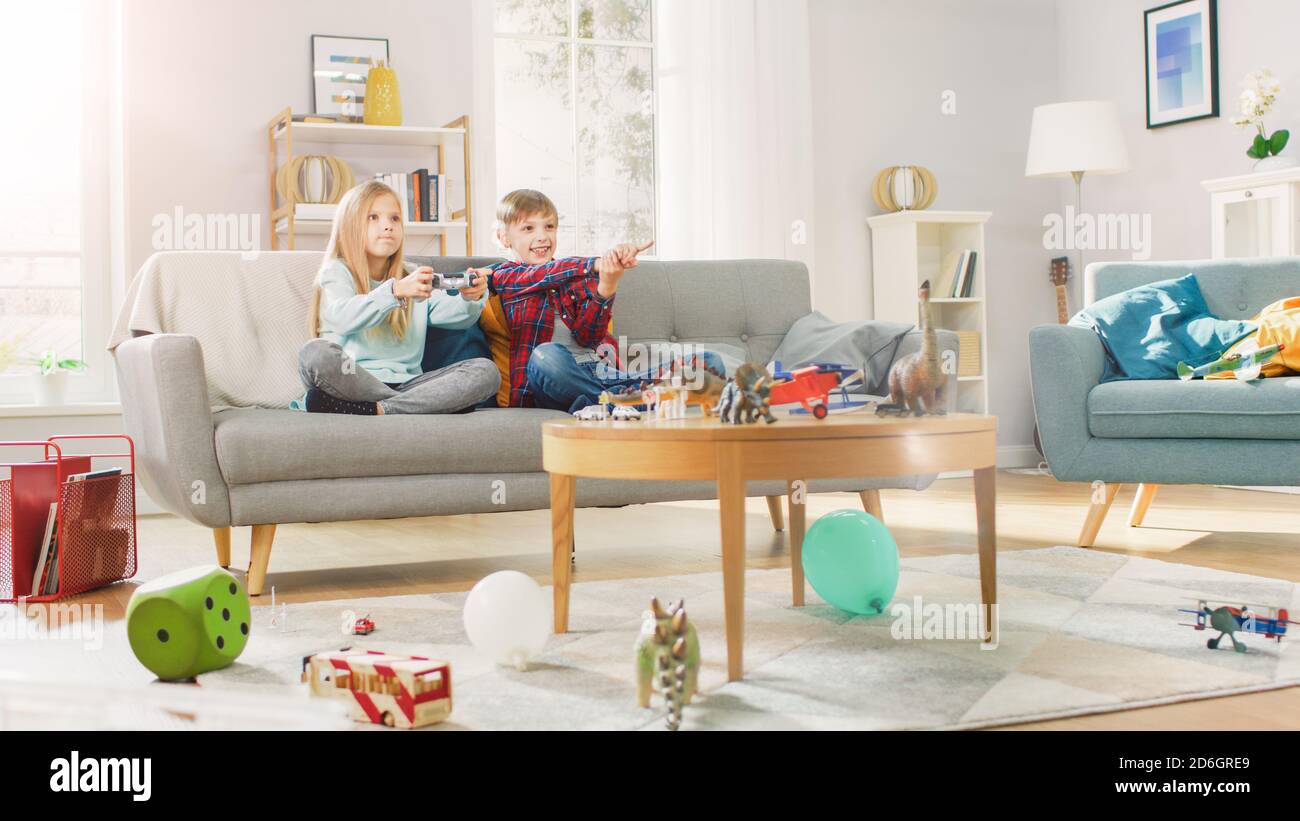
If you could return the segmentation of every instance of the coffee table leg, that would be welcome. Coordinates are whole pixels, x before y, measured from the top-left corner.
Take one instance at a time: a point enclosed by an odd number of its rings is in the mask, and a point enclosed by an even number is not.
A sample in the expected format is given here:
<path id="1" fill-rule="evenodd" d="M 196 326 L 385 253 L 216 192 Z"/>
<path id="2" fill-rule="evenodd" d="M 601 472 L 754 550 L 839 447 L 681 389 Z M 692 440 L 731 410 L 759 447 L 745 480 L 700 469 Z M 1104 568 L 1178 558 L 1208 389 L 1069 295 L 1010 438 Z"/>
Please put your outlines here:
<path id="1" fill-rule="evenodd" d="M 575 498 L 576 476 L 550 474 L 553 554 L 553 583 L 554 633 L 566 633 L 568 628 L 569 593 L 571 562 L 571 550 L 573 543 L 573 522 Z"/>
<path id="2" fill-rule="evenodd" d="M 988 467 L 974 470 L 974 479 L 977 514 L 981 596 L 984 608 L 985 622 L 989 631 L 986 641 L 997 643 L 996 605 L 997 601 L 996 584 L 996 467 Z"/>
<path id="3" fill-rule="evenodd" d="M 741 466 L 741 445 L 717 443 L 717 488 L 720 510 L 725 619 L 728 660 L 728 681 L 735 681 L 743 678 L 744 581 L 745 526 L 744 521 L 745 487 Z"/>
<path id="4" fill-rule="evenodd" d="M 787 493 L 789 512 L 789 527 L 788 531 L 791 560 L 792 594 L 792 605 L 801 608 L 805 603 L 805 579 L 802 564 L 802 542 L 805 534 L 806 516 L 806 480 L 792 480 L 787 483 Z"/>

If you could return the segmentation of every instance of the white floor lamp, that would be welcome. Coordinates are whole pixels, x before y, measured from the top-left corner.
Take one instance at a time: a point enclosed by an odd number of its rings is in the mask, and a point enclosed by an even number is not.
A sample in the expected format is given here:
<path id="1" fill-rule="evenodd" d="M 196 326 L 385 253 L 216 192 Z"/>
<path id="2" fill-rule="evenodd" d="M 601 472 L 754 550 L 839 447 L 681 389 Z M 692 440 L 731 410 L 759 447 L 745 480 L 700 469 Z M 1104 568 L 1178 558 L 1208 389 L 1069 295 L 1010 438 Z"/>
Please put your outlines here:
<path id="1" fill-rule="evenodd" d="M 1033 112 L 1025 176 L 1033 178 L 1057 178 L 1072 177 L 1075 184 L 1075 218 L 1082 214 L 1081 201 L 1082 180 L 1085 174 L 1114 174 L 1128 170 L 1128 158 L 1116 105 L 1109 101 L 1078 101 L 1037 106 Z M 1077 248 L 1075 279 L 1082 279 L 1084 264 L 1084 248 Z M 1073 234 L 1076 225 L 1070 224 L 1066 229 Z"/>

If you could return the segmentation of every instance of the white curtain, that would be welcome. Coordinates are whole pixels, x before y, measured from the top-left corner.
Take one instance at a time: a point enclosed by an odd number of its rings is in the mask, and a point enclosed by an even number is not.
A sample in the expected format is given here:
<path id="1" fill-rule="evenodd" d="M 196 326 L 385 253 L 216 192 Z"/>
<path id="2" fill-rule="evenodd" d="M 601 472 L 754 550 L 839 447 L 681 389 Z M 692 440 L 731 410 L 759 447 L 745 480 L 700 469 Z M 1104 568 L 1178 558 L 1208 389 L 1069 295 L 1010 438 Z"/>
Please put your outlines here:
<path id="1" fill-rule="evenodd" d="M 812 269 L 813 193 L 810 66 L 807 0 L 657 0 L 656 56 L 659 217 L 656 254 L 663 259 L 782 258 L 803 260 Z"/>

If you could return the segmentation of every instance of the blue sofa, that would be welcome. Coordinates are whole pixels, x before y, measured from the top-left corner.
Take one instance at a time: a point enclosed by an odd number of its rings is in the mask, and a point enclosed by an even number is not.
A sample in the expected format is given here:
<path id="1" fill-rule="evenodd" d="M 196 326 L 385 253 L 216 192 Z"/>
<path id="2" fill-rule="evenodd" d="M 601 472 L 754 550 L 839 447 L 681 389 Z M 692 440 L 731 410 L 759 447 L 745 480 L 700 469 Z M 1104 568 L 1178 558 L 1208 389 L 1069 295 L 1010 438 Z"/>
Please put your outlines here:
<path id="1" fill-rule="evenodd" d="M 1140 484 L 1130 517 L 1129 526 L 1139 526 L 1159 484 L 1300 485 L 1300 376 L 1264 379 L 1253 382 L 1153 380 L 1100 383 L 1105 356 L 1101 341 L 1092 329 L 1046 324 L 1030 331 L 1030 365 L 1035 412 L 1047 463 L 1057 480 L 1094 482 L 1090 507 L 1078 542 L 1090 547 L 1122 482 Z M 1094 263 L 1085 272 L 1086 303 L 1144 284 L 1194 273 L 1212 312 L 1223 318 L 1249 318 L 1271 302 L 1300 294 L 1300 256 L 1228 260 Z"/>

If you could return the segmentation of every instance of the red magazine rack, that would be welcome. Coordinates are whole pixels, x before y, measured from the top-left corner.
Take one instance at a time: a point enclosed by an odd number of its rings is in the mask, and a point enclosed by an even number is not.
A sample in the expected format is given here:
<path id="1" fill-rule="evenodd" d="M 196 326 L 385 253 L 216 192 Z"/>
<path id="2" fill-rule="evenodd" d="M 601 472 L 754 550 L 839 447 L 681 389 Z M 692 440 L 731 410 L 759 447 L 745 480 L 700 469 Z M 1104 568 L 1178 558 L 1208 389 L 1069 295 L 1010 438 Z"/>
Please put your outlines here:
<path id="1" fill-rule="evenodd" d="M 127 435 L 63 435 L 43 441 L 0 441 L 1 455 L 18 448 L 43 448 L 41 461 L 0 463 L 0 468 L 9 468 L 9 477 L 0 481 L 0 602 L 13 602 L 22 599 L 33 602 L 54 601 L 134 576 L 137 569 L 134 442 Z M 34 572 L 46 526 L 50 504 L 57 501 L 58 591 L 45 595 L 32 590 Z M 128 452 L 65 455 L 60 443 L 70 440 L 123 440 Z M 69 482 L 68 476 L 92 471 L 92 460 L 127 459 L 130 465 L 119 475 Z"/>

